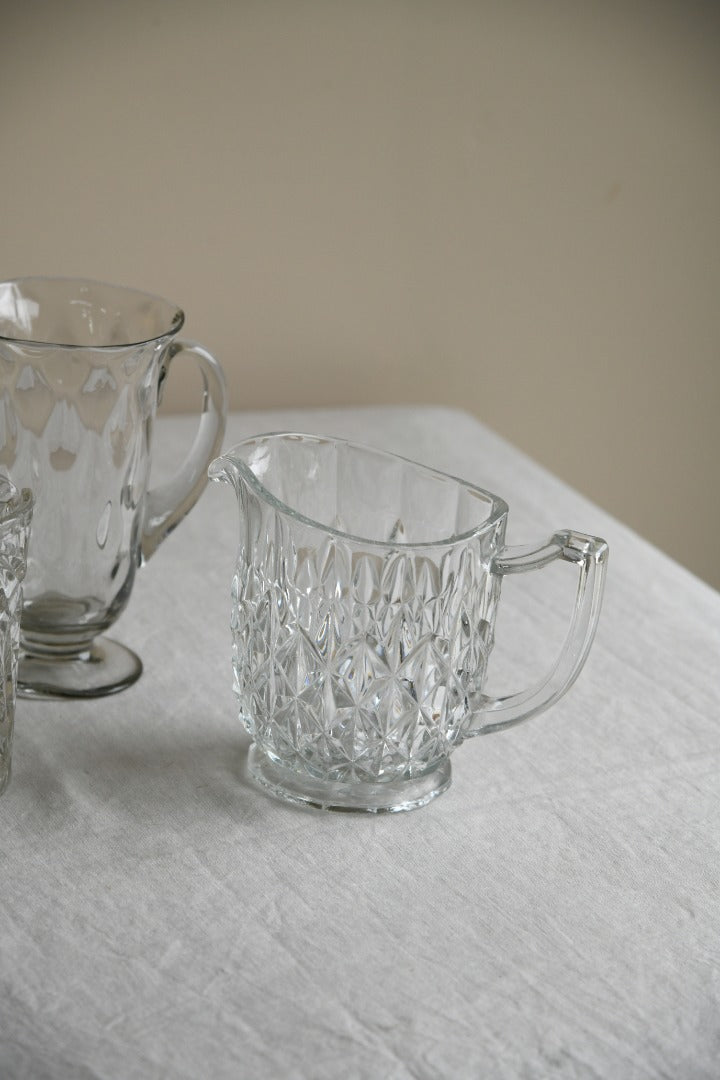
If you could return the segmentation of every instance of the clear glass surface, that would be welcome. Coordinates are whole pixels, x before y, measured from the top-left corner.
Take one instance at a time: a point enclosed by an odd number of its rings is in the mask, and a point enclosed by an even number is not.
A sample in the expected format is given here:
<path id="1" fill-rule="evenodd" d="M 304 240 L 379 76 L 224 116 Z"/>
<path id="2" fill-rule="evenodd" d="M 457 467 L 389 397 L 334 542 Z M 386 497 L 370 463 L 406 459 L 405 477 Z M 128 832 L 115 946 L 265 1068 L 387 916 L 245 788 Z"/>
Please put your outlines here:
<path id="1" fill-rule="evenodd" d="M 540 688 L 502 699 L 488 699 L 483 692 L 503 574 L 538 568 L 559 557 L 576 561 L 576 534 L 558 534 L 536 549 L 517 552 L 504 546 L 507 506 L 501 499 L 473 485 L 386 453 L 328 438 L 280 432 L 245 441 L 211 465 L 210 476 L 233 483 L 240 504 L 240 541 L 232 591 L 233 672 L 240 717 L 254 741 L 249 760 L 252 776 L 278 796 L 324 808 L 394 812 L 423 805 L 450 785 L 450 755 L 466 736 L 514 723 L 550 704 L 569 686 L 585 660 L 599 612 L 606 547 L 603 541 L 582 537 L 587 552 L 578 556 L 585 570 L 568 641 L 561 659 Z"/>
<path id="2" fill-rule="evenodd" d="M 218 363 L 199 346 L 173 340 L 183 321 L 183 312 L 168 302 L 134 290 L 78 279 L 27 278 L 0 283 L 0 465 L 18 486 L 30 487 L 35 497 L 35 519 L 29 550 L 22 625 L 21 692 L 42 695 L 92 696 L 115 691 L 135 681 L 142 669 L 138 658 L 122 646 L 98 637 L 117 620 L 130 598 L 137 568 L 196 501 L 205 483 L 207 465 L 219 448 L 224 427 L 225 402 L 223 378 Z M 174 480 L 157 491 L 148 491 L 153 426 L 160 388 L 175 355 L 187 352 L 199 367 L 204 383 L 202 419 L 195 444 Z"/>
<path id="3" fill-rule="evenodd" d="M 20 614 L 22 603 L 22 589 L 26 568 L 27 547 L 32 511 L 32 496 L 28 490 L 19 493 L 4 475 L 0 474 L 0 737 L 0 794 L 4 791 L 10 779 L 19 641 Z"/>

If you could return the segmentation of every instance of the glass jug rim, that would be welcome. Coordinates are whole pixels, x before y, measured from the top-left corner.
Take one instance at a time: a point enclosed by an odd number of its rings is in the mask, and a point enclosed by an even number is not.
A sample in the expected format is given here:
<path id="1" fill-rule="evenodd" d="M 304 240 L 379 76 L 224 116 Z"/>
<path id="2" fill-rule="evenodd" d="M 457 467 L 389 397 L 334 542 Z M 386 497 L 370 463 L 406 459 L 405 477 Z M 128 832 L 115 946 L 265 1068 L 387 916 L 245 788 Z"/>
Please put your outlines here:
<path id="1" fill-rule="evenodd" d="M 34 283 L 74 285 L 87 288 L 98 287 L 109 290 L 128 298 L 132 297 L 137 301 L 150 301 L 167 309 L 167 328 L 157 333 L 141 336 L 127 335 L 130 339 L 115 344 L 75 343 L 64 341 L 54 341 L 33 337 L 32 333 L 24 334 L 20 332 L 8 334 L 0 331 L 0 341 L 41 348 L 66 349 L 75 351 L 86 350 L 93 352 L 112 351 L 135 347 L 175 335 L 183 326 L 185 319 L 184 311 L 176 304 L 159 295 L 134 287 L 81 276 L 67 275 L 31 275 L 0 279 L 0 287 Z"/>
<path id="2" fill-rule="evenodd" d="M 266 502 L 290 518 L 322 532 L 349 541 L 382 549 L 407 550 L 449 547 L 469 540 L 493 529 L 508 512 L 508 506 L 504 499 L 469 481 L 391 451 L 387 451 L 371 445 L 339 437 L 287 430 L 279 430 L 254 435 L 242 440 L 227 450 L 216 460 L 220 463 L 229 459 L 237 467 L 252 489 Z M 362 536 L 317 520 L 305 515 L 276 496 L 260 481 L 247 463 L 235 453 L 252 443 L 271 439 L 297 439 L 328 442 L 349 447 L 354 450 L 367 451 L 379 456 L 408 465 L 422 472 L 450 481 L 482 496 L 490 502 L 490 511 L 483 521 L 461 533 L 453 533 L 439 539 L 414 541 L 385 540 Z"/>

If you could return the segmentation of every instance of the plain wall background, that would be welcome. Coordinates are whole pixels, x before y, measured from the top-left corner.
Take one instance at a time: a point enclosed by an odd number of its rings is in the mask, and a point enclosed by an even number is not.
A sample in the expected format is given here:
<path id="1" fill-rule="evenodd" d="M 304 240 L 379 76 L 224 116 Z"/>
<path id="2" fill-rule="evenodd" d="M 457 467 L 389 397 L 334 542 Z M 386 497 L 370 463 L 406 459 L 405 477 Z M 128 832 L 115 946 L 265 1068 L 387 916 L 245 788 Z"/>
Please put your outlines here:
<path id="1" fill-rule="evenodd" d="M 233 408 L 387 402 L 441 402 L 466 408 L 720 588 L 720 497 L 720 3 L 407 0 L 260 2 L 209 0 L 5 0 L 2 6 L 0 278 L 33 273 L 91 276 L 161 292 L 187 309 L 186 331 L 213 350 L 226 367 Z M 166 408 L 193 409 L 199 388 L 176 373 L 167 386 Z"/>

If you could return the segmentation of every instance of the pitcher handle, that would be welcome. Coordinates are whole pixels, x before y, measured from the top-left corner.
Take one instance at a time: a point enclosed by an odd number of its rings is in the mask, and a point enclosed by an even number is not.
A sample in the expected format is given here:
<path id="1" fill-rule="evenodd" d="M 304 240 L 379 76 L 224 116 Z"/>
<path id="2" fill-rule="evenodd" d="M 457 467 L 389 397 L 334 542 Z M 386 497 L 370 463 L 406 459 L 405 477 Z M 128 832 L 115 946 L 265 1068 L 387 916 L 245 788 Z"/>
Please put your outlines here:
<path id="1" fill-rule="evenodd" d="M 502 576 L 540 569 L 559 559 L 575 564 L 579 571 L 578 589 L 568 634 L 559 657 L 547 677 L 532 689 L 496 698 L 485 697 L 471 717 L 466 735 L 489 734 L 520 722 L 548 708 L 567 692 L 579 674 L 588 656 L 599 618 L 607 564 L 608 546 L 604 540 L 569 530 L 556 533 L 540 547 L 510 546 L 504 548 L 494 560 L 491 569 Z"/>
<path id="2" fill-rule="evenodd" d="M 209 352 L 195 342 L 179 339 L 171 343 L 165 361 L 165 378 L 172 362 L 179 353 L 185 352 L 194 357 L 200 371 L 203 385 L 203 398 L 200 422 L 194 442 L 184 462 L 173 478 L 146 493 L 145 517 L 141 546 L 141 557 L 143 562 L 148 560 L 160 544 L 185 516 L 197 501 L 207 482 L 207 467 L 219 452 L 225 428 L 226 402 L 225 380 L 219 363 Z"/>

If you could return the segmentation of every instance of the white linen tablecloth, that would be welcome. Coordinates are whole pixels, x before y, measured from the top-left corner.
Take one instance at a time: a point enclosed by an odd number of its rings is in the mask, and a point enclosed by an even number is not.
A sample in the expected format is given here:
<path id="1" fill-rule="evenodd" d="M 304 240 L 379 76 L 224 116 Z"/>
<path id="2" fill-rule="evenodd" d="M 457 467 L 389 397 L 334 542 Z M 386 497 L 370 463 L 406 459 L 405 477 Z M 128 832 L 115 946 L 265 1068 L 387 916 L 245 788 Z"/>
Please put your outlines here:
<path id="1" fill-rule="evenodd" d="M 482 484 L 508 499 L 511 542 L 530 542 L 564 526 L 605 536 L 611 550 L 604 614 L 590 659 L 576 686 L 552 711 L 508 732 L 466 742 L 454 756 L 451 790 L 425 808 L 401 815 L 331 815 L 284 805 L 250 786 L 243 773 L 248 741 L 235 715 L 230 669 L 229 590 L 237 540 L 237 508 L 231 488 L 215 484 L 138 576 L 129 607 L 112 635 L 139 651 L 146 668 L 139 683 L 115 697 L 88 702 L 18 702 L 13 778 L 0 806 L 0 1078 L 61 1078 L 313 1078 L 614 1078 L 717 1079 L 720 1075 L 720 596 L 464 413 L 421 407 L 235 414 L 229 419 L 226 447 L 251 433 L 289 428 L 345 436 L 387 448 Z M 565 630 L 576 583 L 573 568 L 565 565 L 505 581 L 491 689 L 519 690 L 548 666 Z M 189 445 L 196 421 L 187 417 L 159 420 L 155 434 L 155 464 L 166 473 Z"/>

